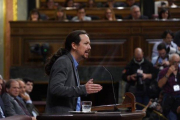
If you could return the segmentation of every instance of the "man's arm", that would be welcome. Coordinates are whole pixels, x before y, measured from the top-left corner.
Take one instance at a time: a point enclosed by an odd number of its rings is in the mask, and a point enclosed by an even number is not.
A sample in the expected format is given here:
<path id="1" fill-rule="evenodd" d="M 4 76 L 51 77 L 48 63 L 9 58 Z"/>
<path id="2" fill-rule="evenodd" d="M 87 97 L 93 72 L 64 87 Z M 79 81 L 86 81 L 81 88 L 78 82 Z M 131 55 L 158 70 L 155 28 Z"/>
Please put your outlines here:
<path id="1" fill-rule="evenodd" d="M 165 85 L 169 78 L 169 77 L 174 70 L 175 72 L 175 67 L 172 65 L 173 66 L 169 67 L 168 72 L 165 74 L 160 73 L 159 81 L 158 82 L 158 86 L 161 88 Z"/>

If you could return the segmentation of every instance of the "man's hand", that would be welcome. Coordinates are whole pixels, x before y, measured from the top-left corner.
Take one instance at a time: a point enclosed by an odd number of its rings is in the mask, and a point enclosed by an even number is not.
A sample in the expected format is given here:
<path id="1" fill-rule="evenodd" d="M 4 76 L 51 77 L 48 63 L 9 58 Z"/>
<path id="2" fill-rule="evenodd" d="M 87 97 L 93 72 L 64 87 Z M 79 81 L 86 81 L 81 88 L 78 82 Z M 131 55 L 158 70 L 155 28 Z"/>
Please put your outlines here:
<path id="1" fill-rule="evenodd" d="M 168 76 L 175 71 L 175 66 L 173 65 L 171 65 L 168 70 L 167 75 L 168 73 Z"/>
<path id="2" fill-rule="evenodd" d="M 85 85 L 87 93 L 88 94 L 96 93 L 100 91 L 101 89 L 102 91 L 102 86 L 98 84 L 94 84 L 93 81 L 93 79 L 90 79 Z"/>
<path id="3" fill-rule="evenodd" d="M 21 93 L 20 95 L 22 99 L 26 101 L 30 100 L 30 97 L 26 95 Z"/>
<path id="4" fill-rule="evenodd" d="M 170 62 L 169 64 L 169 61 L 163 61 L 162 64 L 166 66 L 169 66 Z"/>
<path id="5" fill-rule="evenodd" d="M 36 117 L 32 117 L 32 120 L 36 120 Z"/>
<path id="6" fill-rule="evenodd" d="M 136 77 L 137 75 L 136 74 L 132 74 L 131 76 L 130 74 L 130 79 L 134 81 L 136 81 Z"/>

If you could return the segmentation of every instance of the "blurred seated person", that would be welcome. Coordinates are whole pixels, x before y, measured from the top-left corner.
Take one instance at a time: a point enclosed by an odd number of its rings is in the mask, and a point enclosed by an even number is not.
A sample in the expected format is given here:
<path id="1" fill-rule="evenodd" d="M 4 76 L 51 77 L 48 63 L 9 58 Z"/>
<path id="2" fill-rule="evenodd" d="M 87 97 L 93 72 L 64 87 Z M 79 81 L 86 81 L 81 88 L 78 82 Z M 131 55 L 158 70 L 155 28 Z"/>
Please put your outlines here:
<path id="1" fill-rule="evenodd" d="M 51 20 L 62 21 L 66 21 L 67 19 L 66 15 L 63 9 L 62 8 L 58 8 L 55 12 L 55 17 L 53 18 L 48 19 Z"/>
<path id="2" fill-rule="evenodd" d="M 2 95 L 2 99 L 4 103 L 5 109 L 5 116 L 8 117 L 6 116 L 22 115 L 26 115 L 31 116 L 25 105 L 20 101 L 17 98 L 17 97 L 19 94 L 19 83 L 15 80 L 11 79 L 7 81 L 5 87 L 6 91 L 7 92 Z M 35 119 L 33 116 L 32 119 Z"/>
<path id="3" fill-rule="evenodd" d="M 161 19 L 165 20 L 170 18 L 170 11 L 168 9 L 162 8 L 159 13 L 158 18 Z"/>
<path id="4" fill-rule="evenodd" d="M 55 0 L 46 0 L 46 5 L 43 7 L 41 8 L 48 9 L 57 9 L 58 8 L 58 4 L 53 1 Z"/>
<path id="5" fill-rule="evenodd" d="M 91 17 L 87 17 L 85 11 L 85 9 L 83 8 L 79 8 L 77 11 L 77 16 L 73 17 L 72 20 L 73 21 L 91 21 Z"/>
<path id="6" fill-rule="evenodd" d="M 116 20 L 115 15 L 112 9 L 111 8 L 107 8 L 105 11 L 104 21 L 105 20 L 112 21 Z"/>
<path id="7" fill-rule="evenodd" d="M 88 8 L 96 8 L 96 4 L 94 0 L 88 0 L 86 6 Z"/>
<path id="8" fill-rule="evenodd" d="M 134 5 L 140 6 L 139 3 L 138 3 L 134 0 L 127 0 L 119 5 L 122 7 L 132 7 Z"/>
<path id="9" fill-rule="evenodd" d="M 169 7 L 178 7 L 174 2 L 178 1 L 176 0 L 168 0 Z"/>
<path id="10" fill-rule="evenodd" d="M 149 100 L 149 94 L 148 89 L 150 85 L 151 82 L 154 78 L 153 66 L 151 62 L 150 62 L 146 59 L 145 59 L 143 54 L 144 54 L 141 48 L 136 48 L 134 52 L 134 56 L 127 66 L 124 69 L 122 73 L 122 79 L 127 82 L 126 87 L 126 92 L 131 92 L 135 95 L 136 101 L 137 102 L 141 103 L 145 105 L 148 104 Z M 137 105 L 137 109 L 139 110 L 142 109 L 138 106 Z"/>
<path id="11" fill-rule="evenodd" d="M 66 0 L 64 4 L 64 7 L 74 7 L 74 0 Z"/>
<path id="12" fill-rule="evenodd" d="M 17 96 L 17 99 L 23 103 L 24 104 L 31 115 L 32 116 L 37 117 L 35 116 L 39 115 L 38 111 L 37 110 L 34 106 L 29 95 L 26 94 L 26 86 L 24 82 L 24 81 L 21 80 L 23 79 L 17 79 L 17 80 L 19 83 L 20 88 L 19 91 L 19 96 Z"/>
<path id="13" fill-rule="evenodd" d="M 33 9 L 30 13 L 30 17 L 29 20 L 32 21 L 41 21 L 41 17 L 39 11 L 37 9 Z"/>
<path id="14" fill-rule="evenodd" d="M 161 41 L 154 44 L 152 52 L 152 60 L 154 56 L 155 57 L 159 56 L 158 53 L 157 46 L 161 43 L 163 42 L 166 46 L 166 48 L 169 55 L 171 53 L 170 49 L 176 51 L 174 52 L 178 51 L 178 47 L 177 46 L 173 41 L 174 34 L 173 33 L 171 30 L 165 30 L 162 34 L 162 36 L 161 36 L 163 40 L 161 40 Z"/>
<path id="15" fill-rule="evenodd" d="M 3 93 L 3 91 L 4 87 L 3 89 L 4 85 L 3 87 L 4 84 L 2 76 L 0 74 L 0 120 L 1 118 L 5 118 L 5 116 L 4 111 L 5 113 L 4 108 L 5 110 L 3 101 L 1 97 L 1 96 Z"/>
<path id="16" fill-rule="evenodd" d="M 114 8 L 115 7 L 119 7 L 119 5 L 120 7 L 119 2 L 115 2 L 115 0 L 107 0 L 107 1 L 103 7 Z"/>
<path id="17" fill-rule="evenodd" d="M 168 1 L 166 0 L 158 0 L 160 1 L 155 1 L 155 4 L 154 9 L 155 15 L 158 15 L 158 8 L 161 7 L 168 7 Z"/>
<path id="18" fill-rule="evenodd" d="M 148 17 L 146 16 L 141 15 L 141 12 L 139 6 L 135 5 L 134 5 L 130 8 L 131 12 L 131 16 L 130 14 L 127 18 L 124 19 L 130 19 L 134 20 L 141 19 L 148 19 Z"/>
<path id="19" fill-rule="evenodd" d="M 169 66 L 169 56 L 166 49 L 166 44 L 164 43 L 160 43 L 157 47 L 158 52 L 158 56 L 156 56 L 152 58 L 152 62 L 155 68 L 158 68 L 156 69 L 161 70 Z"/>

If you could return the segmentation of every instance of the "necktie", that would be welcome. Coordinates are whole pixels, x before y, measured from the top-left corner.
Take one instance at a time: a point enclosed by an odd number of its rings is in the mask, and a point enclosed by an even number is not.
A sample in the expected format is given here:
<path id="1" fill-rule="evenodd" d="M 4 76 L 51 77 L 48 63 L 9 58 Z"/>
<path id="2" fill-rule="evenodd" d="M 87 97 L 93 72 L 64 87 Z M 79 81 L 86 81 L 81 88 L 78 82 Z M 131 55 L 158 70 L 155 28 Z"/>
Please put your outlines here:
<path id="1" fill-rule="evenodd" d="M 31 116 L 30 114 L 21 102 L 15 97 L 15 99 L 19 105 L 25 113 L 26 115 Z"/>

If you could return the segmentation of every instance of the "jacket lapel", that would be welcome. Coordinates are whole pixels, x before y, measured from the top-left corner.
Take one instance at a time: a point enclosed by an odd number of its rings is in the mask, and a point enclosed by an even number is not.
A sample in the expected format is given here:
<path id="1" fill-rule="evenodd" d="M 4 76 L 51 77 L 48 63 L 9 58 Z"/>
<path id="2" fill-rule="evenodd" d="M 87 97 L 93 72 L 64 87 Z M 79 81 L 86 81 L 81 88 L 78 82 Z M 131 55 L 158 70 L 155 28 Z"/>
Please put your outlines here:
<path id="1" fill-rule="evenodd" d="M 79 82 L 79 78 L 78 73 L 75 68 L 74 61 L 71 54 L 69 52 L 67 55 L 71 61 L 73 69 L 74 75 L 76 79 L 76 84 L 77 86 Z"/>

